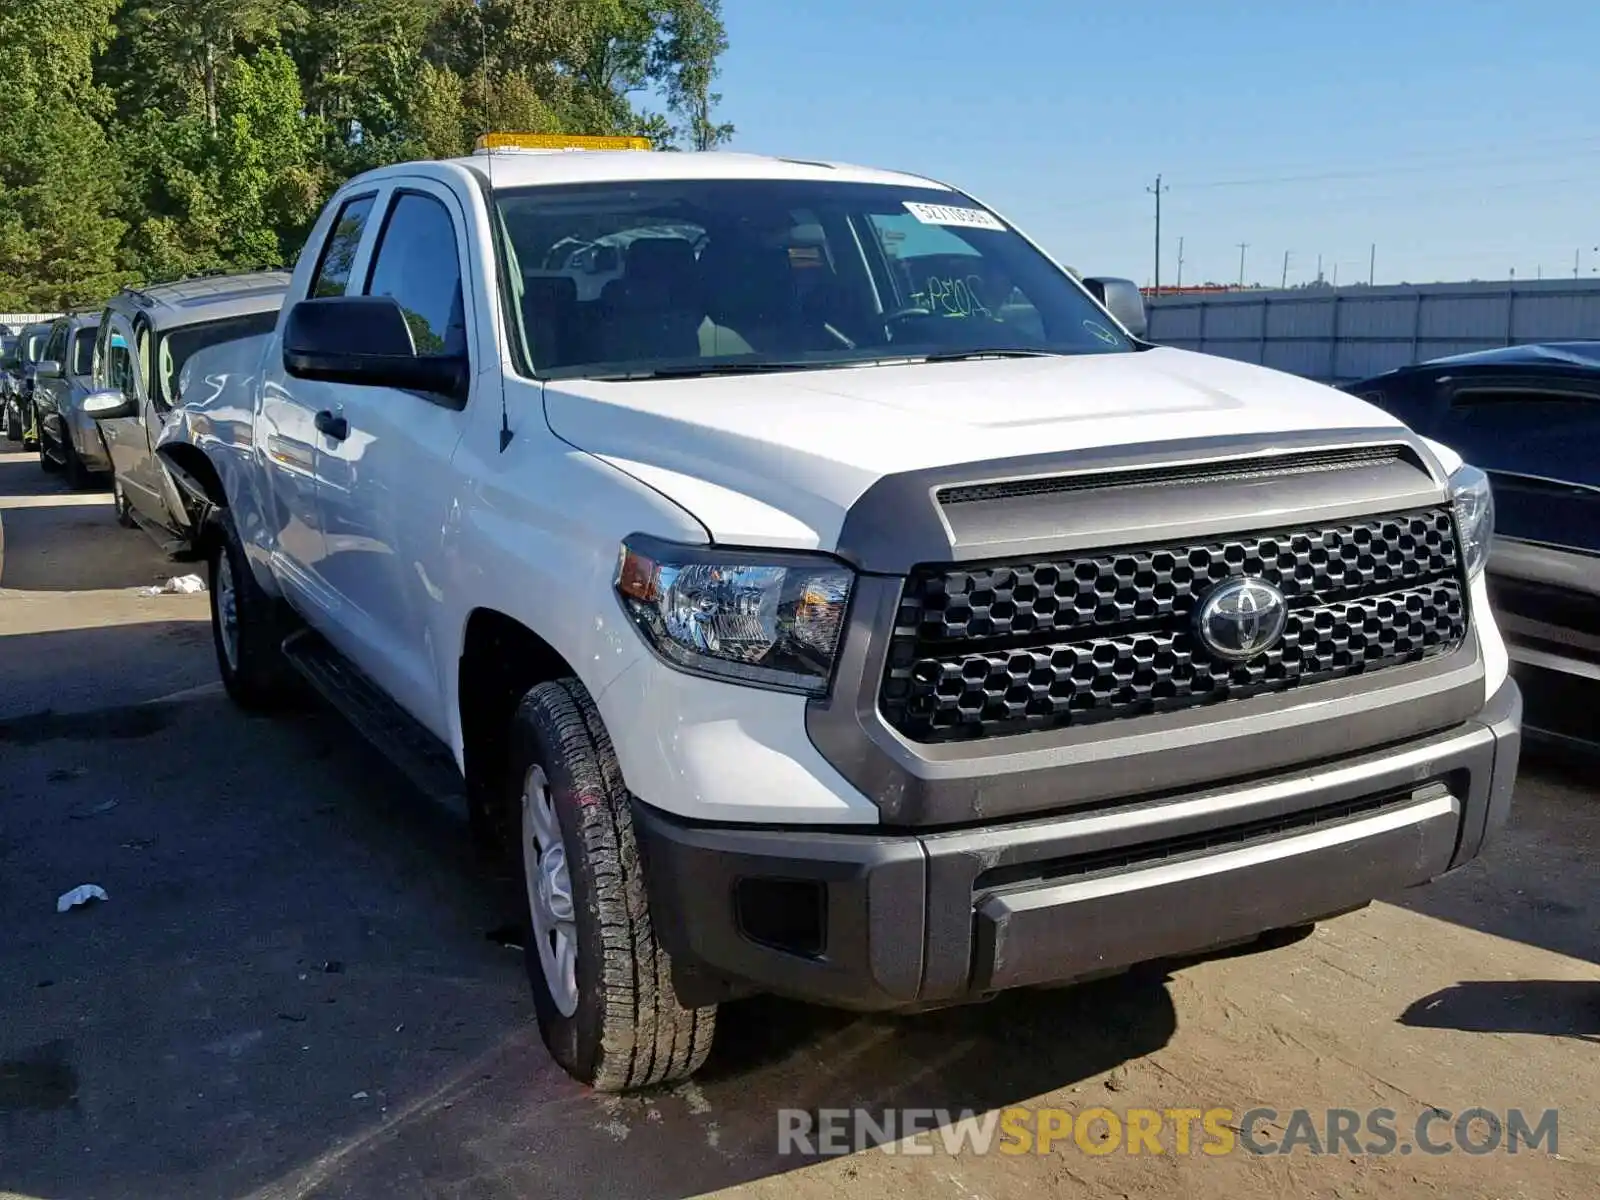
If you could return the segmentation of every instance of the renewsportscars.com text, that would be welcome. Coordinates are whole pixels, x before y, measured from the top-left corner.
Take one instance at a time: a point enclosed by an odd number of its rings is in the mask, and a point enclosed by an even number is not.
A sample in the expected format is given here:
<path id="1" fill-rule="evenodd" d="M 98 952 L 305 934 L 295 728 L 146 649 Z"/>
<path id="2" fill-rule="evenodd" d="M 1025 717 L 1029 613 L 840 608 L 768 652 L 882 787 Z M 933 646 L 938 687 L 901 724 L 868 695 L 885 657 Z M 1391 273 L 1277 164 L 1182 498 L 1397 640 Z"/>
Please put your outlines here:
<path id="1" fill-rule="evenodd" d="M 1357 1109 L 1187 1108 L 1070 1109 L 1016 1107 L 976 1114 L 972 1110 L 918 1109 L 782 1109 L 777 1116 L 778 1154 L 836 1157 L 875 1148 L 894 1154 L 932 1154 L 941 1148 L 949 1155 L 1080 1153 L 1095 1156 L 1115 1154 L 1146 1155 L 1346 1155 L 1365 1156 L 1517 1153 L 1525 1149 L 1558 1153 L 1559 1112 L 1551 1108 L 1531 1115 L 1519 1109 L 1497 1111 L 1475 1106 L 1455 1112 L 1430 1107 L 1407 1117 L 1390 1108 Z"/>

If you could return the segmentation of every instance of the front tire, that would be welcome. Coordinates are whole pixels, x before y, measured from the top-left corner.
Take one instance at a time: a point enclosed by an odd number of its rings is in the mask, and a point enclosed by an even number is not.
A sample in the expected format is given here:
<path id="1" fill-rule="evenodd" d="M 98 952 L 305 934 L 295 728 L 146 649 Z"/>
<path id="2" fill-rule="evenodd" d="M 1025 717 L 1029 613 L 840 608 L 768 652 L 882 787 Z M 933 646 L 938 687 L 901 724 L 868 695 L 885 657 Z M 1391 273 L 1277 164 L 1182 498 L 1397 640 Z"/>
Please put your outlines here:
<path id="1" fill-rule="evenodd" d="M 215 518 L 209 548 L 209 589 L 214 647 L 224 687 L 231 699 L 246 711 L 269 712 L 284 708 L 297 694 L 294 672 L 281 648 L 285 634 L 272 600 L 255 580 L 230 513 L 222 508 Z"/>
<path id="2" fill-rule="evenodd" d="M 684 1008 L 676 998 L 669 957 L 655 937 L 628 796 L 609 737 L 591 698 L 578 680 L 542 683 L 524 696 L 512 720 L 507 800 L 521 813 L 519 848 L 529 932 L 525 955 L 541 1034 L 553 1058 L 572 1078 L 606 1092 L 620 1092 L 687 1079 L 703 1065 L 713 1042 L 716 1007 Z"/>

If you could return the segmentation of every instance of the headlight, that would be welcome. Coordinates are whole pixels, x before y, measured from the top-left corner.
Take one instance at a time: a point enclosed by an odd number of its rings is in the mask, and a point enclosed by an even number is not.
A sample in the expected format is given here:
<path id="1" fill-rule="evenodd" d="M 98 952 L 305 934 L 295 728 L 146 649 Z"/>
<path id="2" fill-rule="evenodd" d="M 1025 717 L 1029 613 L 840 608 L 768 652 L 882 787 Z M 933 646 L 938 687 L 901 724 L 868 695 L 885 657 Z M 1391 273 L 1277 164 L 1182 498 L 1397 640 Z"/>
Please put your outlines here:
<path id="1" fill-rule="evenodd" d="M 668 663 L 684 670 L 757 686 L 821 695 L 828 686 L 855 575 L 846 566 L 818 556 L 732 552 L 712 547 L 680 546 L 632 537 L 621 549 L 616 584 L 624 605 L 647 641 Z"/>
<path id="2" fill-rule="evenodd" d="M 1455 510 L 1461 545 L 1469 579 L 1476 578 L 1487 562 L 1494 525 L 1494 503 L 1488 477 L 1484 472 L 1470 465 L 1463 465 L 1450 476 L 1451 495 Z"/>

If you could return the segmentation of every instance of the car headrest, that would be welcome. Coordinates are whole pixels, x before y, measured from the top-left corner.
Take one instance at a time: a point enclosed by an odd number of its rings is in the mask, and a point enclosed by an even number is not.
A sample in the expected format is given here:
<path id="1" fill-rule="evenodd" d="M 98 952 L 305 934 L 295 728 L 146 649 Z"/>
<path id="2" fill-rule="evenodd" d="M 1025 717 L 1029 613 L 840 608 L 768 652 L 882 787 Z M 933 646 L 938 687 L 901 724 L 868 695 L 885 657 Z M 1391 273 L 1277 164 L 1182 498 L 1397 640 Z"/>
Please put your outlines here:
<path id="1" fill-rule="evenodd" d="M 792 319 L 799 311 L 798 294 L 787 250 L 782 247 L 764 247 L 752 242 L 722 239 L 711 241 L 703 252 L 700 265 L 707 292 L 708 310 L 715 321 L 737 329 L 743 325 L 767 324 Z"/>
<path id="2" fill-rule="evenodd" d="M 632 242 L 627 249 L 625 276 L 630 282 L 684 282 L 697 272 L 697 262 L 693 246 L 685 239 L 673 237 L 643 237 Z"/>

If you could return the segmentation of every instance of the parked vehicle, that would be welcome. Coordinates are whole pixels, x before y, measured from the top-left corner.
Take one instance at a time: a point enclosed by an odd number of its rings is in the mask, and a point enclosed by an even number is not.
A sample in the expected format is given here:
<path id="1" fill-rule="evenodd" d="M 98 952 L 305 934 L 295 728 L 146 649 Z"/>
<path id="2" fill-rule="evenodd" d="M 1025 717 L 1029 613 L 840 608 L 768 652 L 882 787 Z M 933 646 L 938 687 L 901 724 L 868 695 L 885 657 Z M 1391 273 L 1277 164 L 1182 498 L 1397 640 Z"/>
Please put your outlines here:
<path id="1" fill-rule="evenodd" d="M 98 312 L 74 312 L 57 319 L 51 327 L 41 359 L 34 366 L 35 382 L 33 401 L 41 467 L 48 472 L 63 471 L 70 487 L 81 489 L 89 486 L 95 475 L 110 471 L 111 462 L 95 419 L 83 412 L 82 401 L 93 389 L 93 359 L 100 319 Z"/>
<path id="2" fill-rule="evenodd" d="M 1489 564 L 1489 589 L 1517 676 L 1527 697 L 1527 728 L 1549 740 L 1588 749 L 1600 748 L 1600 341 L 1516 346 L 1423 362 L 1352 385 L 1348 389 L 1399 417 L 1421 433 L 1451 446 L 1488 473 L 1494 488 L 1496 532 Z"/>
<path id="3" fill-rule="evenodd" d="M 96 357 L 95 389 L 116 394 L 115 402 L 101 394 L 95 413 L 113 465 L 113 496 L 117 519 L 127 527 L 142 526 L 172 555 L 182 558 L 193 551 L 195 528 L 181 491 L 154 449 L 180 398 L 179 385 L 190 356 L 228 341 L 265 334 L 273 328 L 290 275 L 271 271 L 205 276 L 141 288 L 124 288 L 105 307 Z"/>
<path id="4" fill-rule="evenodd" d="M 0 424 L 3 424 L 7 441 L 18 442 L 22 440 L 22 424 L 20 406 L 20 363 L 16 334 L 0 334 Z"/>
<path id="5" fill-rule="evenodd" d="M 1491 515 L 1484 475 L 1362 400 L 1282 373 L 1142 342 L 1139 291 L 1125 279 L 1081 285 L 1003 218 L 949 185 L 900 173 L 747 155 L 501 151 L 374 170 L 343 185 L 314 226 L 273 335 L 222 364 L 159 444 L 207 519 L 214 638 L 223 684 L 241 706 L 270 710 L 307 680 L 435 795 L 464 798 L 478 831 L 504 843 L 523 876 L 529 981 L 546 1046 L 572 1077 L 611 1091 L 687 1077 L 706 1059 L 719 1001 L 763 990 L 865 1011 L 936 1008 L 1294 929 L 1460 867 L 1506 817 L 1519 753 L 1520 702 L 1481 579 Z M 691 231 L 630 238 L 592 300 L 574 277 L 591 266 L 573 243 L 668 226 Z"/>
<path id="6" fill-rule="evenodd" d="M 51 327 L 50 323 L 37 323 L 23 327 L 18 337 L 18 390 L 17 405 L 23 450 L 36 450 L 38 446 L 37 424 L 33 408 L 36 364 L 43 356 Z"/>

